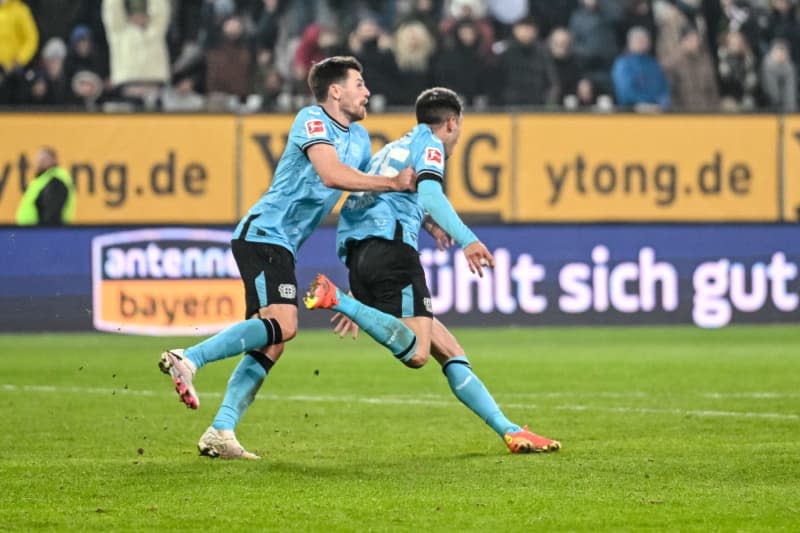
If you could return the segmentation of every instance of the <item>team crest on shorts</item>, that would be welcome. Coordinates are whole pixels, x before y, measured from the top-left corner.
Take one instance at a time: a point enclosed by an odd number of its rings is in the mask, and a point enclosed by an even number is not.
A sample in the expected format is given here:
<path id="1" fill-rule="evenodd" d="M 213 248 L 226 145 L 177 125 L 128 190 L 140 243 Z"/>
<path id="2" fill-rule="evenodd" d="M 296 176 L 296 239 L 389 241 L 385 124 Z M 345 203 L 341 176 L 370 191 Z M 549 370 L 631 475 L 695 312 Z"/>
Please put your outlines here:
<path id="1" fill-rule="evenodd" d="M 428 313 L 432 313 L 432 302 L 431 298 L 427 297 L 423 299 L 423 304 L 425 308 Z"/>
<path id="2" fill-rule="evenodd" d="M 281 297 L 285 299 L 294 299 L 296 296 L 296 286 L 291 284 L 280 284 L 278 287 L 278 291 Z"/>

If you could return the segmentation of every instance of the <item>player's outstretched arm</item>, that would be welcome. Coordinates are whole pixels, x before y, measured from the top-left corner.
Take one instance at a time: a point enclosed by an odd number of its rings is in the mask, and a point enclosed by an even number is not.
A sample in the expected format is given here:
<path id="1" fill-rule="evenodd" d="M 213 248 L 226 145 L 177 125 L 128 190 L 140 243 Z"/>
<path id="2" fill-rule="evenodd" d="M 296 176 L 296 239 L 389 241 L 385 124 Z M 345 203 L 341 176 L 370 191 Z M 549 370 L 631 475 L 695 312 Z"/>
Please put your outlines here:
<path id="1" fill-rule="evenodd" d="M 416 177 L 414 170 L 410 167 L 403 170 L 393 178 L 369 175 L 347 165 L 340 160 L 333 146 L 325 143 L 319 143 L 308 148 L 307 155 L 323 184 L 329 187 L 347 191 L 396 192 L 413 190 Z"/>
<path id="2" fill-rule="evenodd" d="M 427 179 L 418 183 L 418 195 L 420 202 L 436 223 L 459 244 L 462 248 L 471 271 L 482 277 L 483 273 L 483 267 L 494 267 L 494 259 L 484 244 L 479 241 L 477 237 L 464 223 L 455 211 L 449 201 L 444 194 L 441 184 L 437 180 Z"/>

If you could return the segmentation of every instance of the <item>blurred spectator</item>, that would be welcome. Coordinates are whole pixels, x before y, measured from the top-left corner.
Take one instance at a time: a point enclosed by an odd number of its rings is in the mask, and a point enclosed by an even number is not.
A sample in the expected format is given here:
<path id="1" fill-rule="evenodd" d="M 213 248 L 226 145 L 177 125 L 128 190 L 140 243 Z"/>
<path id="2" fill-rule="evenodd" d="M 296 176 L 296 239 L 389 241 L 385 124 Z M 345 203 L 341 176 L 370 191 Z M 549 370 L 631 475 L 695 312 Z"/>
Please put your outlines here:
<path id="1" fill-rule="evenodd" d="M 336 27 L 329 24 L 318 24 L 314 23 L 307 27 L 303 33 L 301 40 L 296 50 L 292 66 L 293 94 L 308 94 L 307 78 L 310 67 L 314 64 L 329 56 L 338 55 L 346 51 L 343 47 Z"/>
<path id="2" fill-rule="evenodd" d="M 259 110 L 265 112 L 285 112 L 289 111 L 291 103 L 289 94 L 284 90 L 284 80 L 276 68 L 268 64 L 258 65 L 255 77 L 254 90 L 254 94 L 259 97 Z"/>
<path id="3" fill-rule="evenodd" d="M 654 57 L 649 54 L 651 44 L 649 33 L 643 27 L 635 27 L 628 31 L 627 46 L 627 52 L 616 59 L 612 69 L 612 75 L 616 96 L 617 103 L 622 106 L 632 106 L 636 111 L 645 112 L 654 112 L 668 109 L 670 105 L 670 91 L 668 82 L 661 67 Z"/>
<path id="4" fill-rule="evenodd" d="M 391 44 L 390 39 L 383 31 L 375 19 L 368 17 L 361 20 L 356 28 L 351 34 L 349 40 L 349 53 L 357 58 L 363 66 L 367 81 L 367 85 L 371 93 L 370 107 L 381 107 L 376 102 L 386 102 L 387 97 L 396 87 L 398 79 L 398 71 L 394 55 L 390 48 Z"/>
<path id="5" fill-rule="evenodd" d="M 35 19 L 38 30 L 40 42 L 45 42 L 54 37 L 58 37 L 66 41 L 75 22 L 82 4 L 85 0 L 23 0 L 28 6 Z"/>
<path id="6" fill-rule="evenodd" d="M 207 51 L 206 84 L 207 93 L 220 93 L 236 96 L 241 103 L 250 92 L 251 83 L 250 79 L 252 64 L 251 50 L 244 37 L 244 29 L 241 17 L 234 15 L 224 21 L 221 40 Z"/>
<path id="7" fill-rule="evenodd" d="M 32 104 L 63 106 L 71 100 L 69 83 L 65 77 L 64 64 L 67 52 L 65 43 L 57 36 L 47 41 L 41 53 L 42 73 L 33 84 L 32 93 Z"/>
<path id="8" fill-rule="evenodd" d="M 782 39 L 788 42 L 792 60 L 796 65 L 800 63 L 800 23 L 798 20 L 796 5 L 793 0 L 771 0 L 771 9 L 767 21 L 766 27 L 764 28 L 762 42 L 770 43 L 777 39 Z"/>
<path id="9" fill-rule="evenodd" d="M 494 33 L 495 39 L 501 38 L 504 39 L 508 38 L 512 25 L 530 14 L 530 8 L 528 0 L 487 0 L 487 8 L 489 16 L 494 23 Z"/>
<path id="10" fill-rule="evenodd" d="M 169 112 L 181 112 L 200 111 L 204 110 L 206 105 L 205 98 L 195 91 L 195 79 L 190 72 L 186 72 L 174 77 L 174 83 L 164 88 L 161 94 L 161 105 L 163 110 Z"/>
<path id="11" fill-rule="evenodd" d="M 584 78 L 579 81 L 576 88 L 576 99 L 578 108 L 586 110 L 587 109 L 595 108 L 598 103 L 598 98 L 595 92 L 594 86 L 590 80 Z"/>
<path id="12" fill-rule="evenodd" d="M 410 11 L 399 17 L 396 26 L 397 28 L 406 23 L 414 21 L 423 23 L 430 34 L 438 38 L 439 30 L 440 14 L 442 10 L 441 0 L 411 0 L 412 5 Z"/>
<path id="13" fill-rule="evenodd" d="M 0 0 L 0 104 L 17 103 L 23 98 L 26 86 L 23 69 L 30 63 L 36 53 L 39 42 L 39 35 L 36 24 L 29 8 L 20 0 Z"/>
<path id="14" fill-rule="evenodd" d="M 39 35 L 36 24 L 29 8 L 20 0 L 0 0 L 0 66 L 7 74 L 18 68 L 26 67 L 36 54 L 39 42 Z"/>
<path id="15" fill-rule="evenodd" d="M 541 36 L 548 36 L 555 27 L 568 27 L 571 14 L 576 10 L 579 5 L 579 0 L 529 0 L 530 14 L 537 22 Z"/>
<path id="16" fill-rule="evenodd" d="M 545 47 L 538 40 L 538 27 L 532 17 L 527 17 L 513 25 L 511 39 L 498 45 L 498 71 L 495 101 L 507 105 L 542 105 L 555 103 L 559 90 L 556 70 Z"/>
<path id="17" fill-rule="evenodd" d="M 465 101 L 469 105 L 476 105 L 476 100 L 482 105 L 488 98 L 488 85 L 485 80 L 490 69 L 489 59 L 483 51 L 481 44 L 481 35 L 474 21 L 467 19 L 459 22 L 454 31 L 454 40 L 448 43 L 445 47 L 436 57 L 436 61 L 434 65 L 434 85 L 447 87 L 457 92 Z"/>
<path id="18" fill-rule="evenodd" d="M 16 213 L 16 220 L 18 225 L 33 225 L 58 226 L 71 223 L 74 219 L 76 203 L 76 193 L 72 178 L 66 170 L 58 165 L 58 158 L 55 149 L 48 147 L 41 147 L 34 158 L 36 177 L 28 186 L 21 200 Z"/>
<path id="19" fill-rule="evenodd" d="M 550 35 L 548 42 L 550 54 L 557 74 L 559 90 L 555 100 L 563 104 L 566 97 L 570 95 L 575 96 L 577 92 L 578 83 L 581 78 L 581 70 L 579 61 L 572 52 L 572 37 L 567 28 L 555 28 Z"/>
<path id="20" fill-rule="evenodd" d="M 614 110 L 613 98 L 606 94 L 596 94 L 594 86 L 590 79 L 584 78 L 578 82 L 576 94 L 567 95 L 564 101 L 564 107 L 568 110 L 576 110 L 602 112 L 610 112 Z"/>
<path id="21" fill-rule="evenodd" d="M 453 40 L 455 29 L 459 22 L 467 20 L 474 22 L 481 36 L 480 42 L 484 53 L 491 54 L 491 46 L 495 42 L 493 26 L 487 17 L 487 8 L 485 0 L 451 0 L 448 15 L 442 21 L 440 25 L 439 33 L 433 33 L 434 37 L 440 34 L 445 40 Z"/>
<path id="22" fill-rule="evenodd" d="M 717 111 L 719 107 L 719 95 L 714 67 L 710 57 L 707 53 L 698 31 L 690 26 L 684 29 L 680 50 L 669 65 L 665 67 L 671 90 L 673 109 L 677 111 L 701 112 L 710 112 Z"/>
<path id="23" fill-rule="evenodd" d="M 645 28 L 650 35 L 653 42 L 658 42 L 658 32 L 652 8 L 652 4 L 651 0 L 627 0 L 620 20 L 617 26 L 617 41 L 620 48 L 624 48 L 626 45 L 627 34 L 630 29 L 637 26 Z"/>
<path id="24" fill-rule="evenodd" d="M 100 59 L 102 66 L 103 78 L 108 79 L 110 70 L 109 49 L 102 14 L 102 4 L 104 0 L 80 0 L 80 7 L 77 15 L 73 22 L 73 26 L 83 25 L 89 28 L 91 35 L 93 47 Z"/>
<path id="25" fill-rule="evenodd" d="M 756 99 L 759 84 L 756 59 L 743 35 L 736 30 L 723 35 L 722 44 L 718 50 L 718 75 L 720 83 L 720 92 L 722 108 L 727 111 L 742 111 L 751 110 L 756 107 Z"/>
<path id="26" fill-rule="evenodd" d="M 198 33 L 198 41 L 201 47 L 205 50 L 219 45 L 223 38 L 223 32 L 222 28 L 225 21 L 230 17 L 236 14 L 236 4 L 234 0 L 205 0 L 202 5 L 200 22 L 201 26 Z"/>
<path id="27" fill-rule="evenodd" d="M 392 28 L 395 20 L 396 0 L 324 0 L 328 7 L 334 14 L 333 19 L 337 22 L 341 35 L 348 35 L 353 32 L 360 22 L 366 18 L 374 19 L 378 25 L 384 28 Z M 332 20 L 330 18 L 317 20 Z"/>
<path id="28" fill-rule="evenodd" d="M 762 75 L 761 79 L 764 92 L 770 107 L 778 112 L 791 113 L 797 110 L 797 74 L 795 66 L 790 56 L 788 42 L 777 38 L 772 44 L 762 64 Z"/>
<path id="29" fill-rule="evenodd" d="M 325 24 L 333 26 L 340 22 L 336 19 L 336 13 L 330 6 L 327 0 L 290 0 L 288 4 L 282 25 L 290 39 L 294 39 L 300 36 L 312 25 Z"/>
<path id="30" fill-rule="evenodd" d="M 757 19 L 757 11 L 750 5 L 752 0 L 720 0 L 720 4 L 722 9 L 719 24 L 718 33 L 736 31 L 741 33 L 746 40 L 751 51 L 755 54 L 757 58 L 761 57 L 760 43 L 759 38 L 760 31 Z"/>
<path id="31" fill-rule="evenodd" d="M 269 57 L 264 57 L 268 63 L 274 63 L 275 48 L 279 37 L 282 9 L 280 0 L 262 0 L 263 4 L 263 9 L 257 22 L 253 38 L 255 48 L 258 55 L 266 53 Z"/>
<path id="32" fill-rule="evenodd" d="M 387 95 L 389 105 L 413 105 L 418 94 L 423 90 L 431 86 L 432 82 L 431 62 L 436 50 L 436 42 L 434 36 L 430 34 L 426 26 L 420 22 L 413 21 L 402 24 L 396 31 L 394 53 L 399 75 L 397 84 L 391 94 Z M 369 73 L 365 73 L 368 81 Z"/>
<path id="33" fill-rule="evenodd" d="M 88 111 L 93 111 L 97 110 L 97 103 L 101 100 L 104 90 L 103 80 L 95 73 L 90 71 L 78 71 L 71 79 L 71 88 L 74 101 L 80 104 Z"/>
<path id="34" fill-rule="evenodd" d="M 173 61 L 182 54 L 187 46 L 198 46 L 202 24 L 203 5 L 208 0 L 171 0 L 172 6 L 172 13 L 168 29 L 167 38 L 169 56 Z"/>
<path id="35" fill-rule="evenodd" d="M 607 0 L 581 0 L 581 5 L 572 14 L 569 21 L 569 29 L 573 39 L 573 49 L 575 54 L 582 62 L 585 68 L 596 70 L 607 70 L 611 65 L 618 52 L 618 48 L 616 39 L 614 14 L 610 8 Z"/>
<path id="36" fill-rule="evenodd" d="M 698 31 L 706 48 L 710 31 L 708 22 L 705 17 L 703 10 L 702 0 L 654 0 L 654 14 L 658 30 L 655 49 L 655 56 L 661 64 L 669 64 L 680 50 L 681 37 L 685 28 L 694 27 Z"/>
<path id="37" fill-rule="evenodd" d="M 84 25 L 78 25 L 72 31 L 70 35 L 69 48 L 65 62 L 64 69 L 66 78 L 69 82 L 78 71 L 90 71 L 105 79 L 108 73 L 103 63 L 102 59 L 96 50 L 89 27 Z"/>
<path id="38" fill-rule="evenodd" d="M 111 84 L 119 89 L 122 96 L 140 100 L 147 105 L 155 105 L 161 86 L 169 80 L 169 61 L 166 42 L 166 35 L 170 13 L 169 0 L 128 0 L 129 11 L 125 9 L 125 0 L 103 0 L 103 19 L 110 50 Z"/>

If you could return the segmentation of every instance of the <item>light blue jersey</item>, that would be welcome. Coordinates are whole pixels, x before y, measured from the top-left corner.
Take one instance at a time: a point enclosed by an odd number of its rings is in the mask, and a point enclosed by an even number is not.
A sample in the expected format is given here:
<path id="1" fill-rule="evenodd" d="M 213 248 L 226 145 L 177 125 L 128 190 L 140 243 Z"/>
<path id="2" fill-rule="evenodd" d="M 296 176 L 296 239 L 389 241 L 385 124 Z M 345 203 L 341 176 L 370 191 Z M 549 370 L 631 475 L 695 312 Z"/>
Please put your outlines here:
<path id="1" fill-rule="evenodd" d="M 371 146 L 369 136 L 363 127 L 354 123 L 347 128 L 338 123 L 326 113 L 322 107 L 315 105 L 300 109 L 291 128 L 285 149 L 277 165 L 271 186 L 239 223 L 234 233 L 234 238 L 242 238 L 247 241 L 279 245 L 288 249 L 296 257 L 299 248 L 340 199 L 342 191 L 325 186 L 316 172 L 306 154 L 306 150 L 312 145 L 324 143 L 334 146 L 341 162 L 363 171 L 369 161 Z"/>
<path id="2" fill-rule="evenodd" d="M 337 231 L 337 252 L 343 263 L 346 258 L 348 242 L 374 237 L 390 240 L 401 240 L 417 249 L 419 232 L 425 213 L 416 192 L 390 192 L 386 193 L 351 193 L 341 211 Z M 418 124 L 413 130 L 398 140 L 388 144 L 373 156 L 369 164 L 368 173 L 391 177 L 397 175 L 403 168 L 413 166 L 419 180 L 432 179 L 442 182 L 444 173 L 445 151 L 442 143 L 426 124 Z"/>

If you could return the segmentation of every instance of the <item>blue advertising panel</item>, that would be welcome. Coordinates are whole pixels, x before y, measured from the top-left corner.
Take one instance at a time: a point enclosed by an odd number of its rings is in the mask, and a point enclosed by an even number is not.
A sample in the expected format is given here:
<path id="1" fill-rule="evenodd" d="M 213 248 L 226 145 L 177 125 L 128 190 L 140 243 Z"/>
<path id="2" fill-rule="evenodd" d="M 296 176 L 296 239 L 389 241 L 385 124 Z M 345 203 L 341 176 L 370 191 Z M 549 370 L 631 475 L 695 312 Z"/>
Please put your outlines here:
<path id="1" fill-rule="evenodd" d="M 431 289 L 434 312 L 448 325 L 545 325 L 660 324 L 683 323 L 712 329 L 738 323 L 794 322 L 800 318 L 800 227 L 791 225 L 633 225 L 481 226 L 474 228 L 495 256 L 496 266 L 481 279 L 471 273 L 459 249 L 438 251 L 431 240 L 423 238 L 420 253 Z M 208 334 L 242 317 L 242 292 L 226 236 L 231 228 L 77 228 L 0 228 L 4 249 L 0 254 L 0 332 L 102 330 L 153 335 Z M 319 229 L 303 246 L 296 266 L 301 292 L 317 272 L 325 272 L 342 287 L 347 287 L 347 272 L 335 257 L 333 227 Z M 306 312 L 301 306 L 300 327 L 329 327 L 329 311 Z"/>

